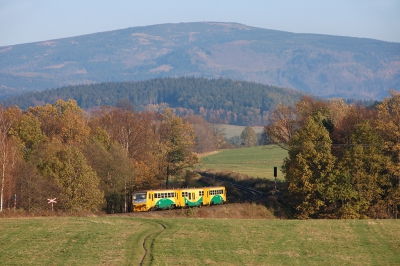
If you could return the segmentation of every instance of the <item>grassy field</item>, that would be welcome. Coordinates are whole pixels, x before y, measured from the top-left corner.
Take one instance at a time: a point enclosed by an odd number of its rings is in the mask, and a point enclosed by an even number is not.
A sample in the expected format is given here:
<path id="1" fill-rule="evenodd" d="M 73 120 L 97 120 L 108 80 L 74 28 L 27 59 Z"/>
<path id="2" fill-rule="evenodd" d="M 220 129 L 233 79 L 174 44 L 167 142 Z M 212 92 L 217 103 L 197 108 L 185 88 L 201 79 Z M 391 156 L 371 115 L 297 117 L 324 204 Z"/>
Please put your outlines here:
<path id="1" fill-rule="evenodd" d="M 241 126 L 222 124 L 220 124 L 218 125 L 219 129 L 223 130 L 225 138 L 228 139 L 235 136 L 240 136 L 243 131 L 245 128 L 245 126 Z M 263 131 L 263 127 L 261 126 L 255 126 L 253 127 L 252 127 L 256 133 L 260 133 Z"/>
<path id="2" fill-rule="evenodd" d="M 278 180 L 283 180 L 283 176 L 280 171 L 283 160 L 287 155 L 287 151 L 275 145 L 269 145 L 265 146 L 260 146 L 227 150 L 222 150 L 216 153 L 202 156 L 201 158 L 201 164 L 198 166 L 203 169 L 228 170 L 235 172 L 246 174 L 253 177 L 261 177 L 270 179 L 274 179 L 273 174 L 273 168 L 278 166 Z"/>
<path id="3" fill-rule="evenodd" d="M 253 220 L 241 219 L 184 219 L 164 218 L 152 219 L 133 217 L 111 216 L 107 217 L 89 217 L 17 218 L 0 218 L 0 265 L 138 265 L 144 253 L 142 243 L 146 239 L 144 247 L 148 250 L 143 265 L 322 265 L 400 265 L 400 223 L 395 220 L 273 220 L 257 219 Z"/>

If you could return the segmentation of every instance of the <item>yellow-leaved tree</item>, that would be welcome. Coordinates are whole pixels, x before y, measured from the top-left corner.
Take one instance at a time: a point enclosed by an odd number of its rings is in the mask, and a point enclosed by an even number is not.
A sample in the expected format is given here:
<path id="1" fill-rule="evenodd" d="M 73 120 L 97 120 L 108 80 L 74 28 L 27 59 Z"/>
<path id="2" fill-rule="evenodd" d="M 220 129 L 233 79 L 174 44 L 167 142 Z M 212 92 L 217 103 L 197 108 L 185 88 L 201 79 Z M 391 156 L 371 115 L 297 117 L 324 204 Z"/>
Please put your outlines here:
<path id="1" fill-rule="evenodd" d="M 397 218 L 400 211 L 400 139 L 400 93 L 393 90 L 391 90 L 391 97 L 386 99 L 380 104 L 377 107 L 378 112 L 376 122 L 376 127 L 385 141 L 384 149 L 391 158 L 391 160 L 388 165 L 388 169 L 390 176 L 390 186 L 387 191 L 388 199 L 388 203 L 391 208 L 393 216 Z"/>
<path id="2" fill-rule="evenodd" d="M 183 173 L 184 170 L 191 167 L 198 162 L 198 158 L 196 154 L 192 152 L 192 148 L 195 144 L 195 136 L 193 128 L 191 124 L 187 122 L 186 123 L 179 117 L 172 113 L 171 109 L 168 109 L 162 114 L 159 135 L 160 133 L 159 143 L 162 150 L 161 154 L 163 155 L 161 169 L 165 176 L 165 182 L 166 188 L 168 188 L 170 176 L 177 176 Z"/>

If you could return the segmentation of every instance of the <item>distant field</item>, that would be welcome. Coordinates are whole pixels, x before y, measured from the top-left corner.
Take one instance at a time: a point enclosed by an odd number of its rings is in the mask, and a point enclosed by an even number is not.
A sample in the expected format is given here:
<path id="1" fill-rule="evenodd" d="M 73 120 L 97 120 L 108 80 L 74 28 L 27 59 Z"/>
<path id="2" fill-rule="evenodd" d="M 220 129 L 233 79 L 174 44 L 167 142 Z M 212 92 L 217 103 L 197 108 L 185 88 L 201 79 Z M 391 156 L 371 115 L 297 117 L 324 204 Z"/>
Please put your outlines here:
<path id="1" fill-rule="evenodd" d="M 6 218 L 0 219 L 0 265 L 138 265 L 144 253 L 142 244 L 144 239 L 147 252 L 143 265 L 400 265 L 400 223 L 396 220 L 288 220 L 208 219 L 170 218 L 152 219 L 112 216 L 106 217 L 83 217 L 34 218 L 14 219 Z"/>
<path id="2" fill-rule="evenodd" d="M 273 174 L 273 170 L 275 166 L 278 167 L 278 180 L 283 180 L 283 176 L 280 171 L 284 158 L 287 157 L 287 151 L 275 145 L 265 145 L 267 146 L 262 146 L 224 150 L 218 152 L 210 155 L 201 156 L 201 163 L 199 167 L 203 169 L 228 170 L 235 172 L 246 174 L 253 177 L 261 177 L 270 179 L 274 179 Z"/>
<path id="3" fill-rule="evenodd" d="M 224 134 L 226 139 L 228 139 L 235 136 L 240 136 L 243 131 L 245 128 L 245 126 L 240 126 L 223 124 L 219 124 L 218 127 L 223 130 Z M 256 133 L 262 133 L 263 129 L 263 127 L 261 126 L 254 126 L 256 127 L 252 127 Z"/>

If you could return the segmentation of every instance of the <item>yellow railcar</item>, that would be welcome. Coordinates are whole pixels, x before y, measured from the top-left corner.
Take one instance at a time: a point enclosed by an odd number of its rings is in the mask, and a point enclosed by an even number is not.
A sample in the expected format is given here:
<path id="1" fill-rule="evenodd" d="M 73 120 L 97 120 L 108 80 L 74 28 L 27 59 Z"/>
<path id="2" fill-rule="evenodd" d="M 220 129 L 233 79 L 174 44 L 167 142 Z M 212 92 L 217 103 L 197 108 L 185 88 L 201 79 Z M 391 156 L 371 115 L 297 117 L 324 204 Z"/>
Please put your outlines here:
<path id="1" fill-rule="evenodd" d="M 226 191 L 225 187 L 221 186 L 217 186 L 219 187 L 206 187 L 204 188 L 204 192 L 203 205 L 211 205 L 222 204 L 226 202 Z"/>
<path id="2" fill-rule="evenodd" d="M 161 209 L 172 209 L 176 207 L 198 207 L 204 205 L 222 204 L 226 202 L 226 189 L 222 186 L 214 187 L 188 188 L 171 189 L 149 190 L 136 191 L 132 195 L 132 208 L 134 212 L 138 212 Z"/>
<path id="3" fill-rule="evenodd" d="M 178 193 L 179 203 L 180 207 L 198 207 L 202 205 L 203 205 L 204 188 L 181 188 Z"/>
<path id="4" fill-rule="evenodd" d="M 153 210 L 158 209 L 171 209 L 179 206 L 178 195 L 178 191 L 171 189 L 167 189 L 163 190 L 148 190 L 138 191 L 133 193 L 132 201 L 133 211 L 136 212 Z"/>

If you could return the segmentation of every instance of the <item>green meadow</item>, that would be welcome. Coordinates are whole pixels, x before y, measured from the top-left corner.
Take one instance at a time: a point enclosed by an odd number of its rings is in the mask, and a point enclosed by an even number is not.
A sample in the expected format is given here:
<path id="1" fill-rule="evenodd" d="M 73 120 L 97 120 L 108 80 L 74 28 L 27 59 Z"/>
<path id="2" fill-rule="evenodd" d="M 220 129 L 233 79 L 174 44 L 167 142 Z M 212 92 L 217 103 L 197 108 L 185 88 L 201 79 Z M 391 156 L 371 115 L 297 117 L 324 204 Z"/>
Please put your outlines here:
<path id="1" fill-rule="evenodd" d="M 283 220 L 275 219 L 268 209 L 257 203 L 237 203 L 220 206 L 197 208 L 192 209 L 121 215 L 81 217 L 0 218 L 0 265 L 237 265 L 400 265 L 400 223 L 396 220 Z M 276 146 L 272 145 L 221 151 L 201 157 L 201 168 L 239 172 L 254 177 L 273 178 L 273 166 L 280 168 L 288 152 Z M 278 179 L 283 180 L 282 172 L 278 172 Z M 254 219 L 240 219 L 236 217 L 245 217 Z M 261 214 L 257 216 L 254 211 Z"/>
<path id="2" fill-rule="evenodd" d="M 201 156 L 201 162 L 198 168 L 205 169 L 210 169 L 226 171 L 231 171 L 246 174 L 252 177 L 259 177 L 271 179 L 274 179 L 274 167 L 278 167 L 278 180 L 283 180 L 283 176 L 280 171 L 283 163 L 283 159 L 287 156 L 287 151 L 276 145 L 268 145 L 264 146 L 261 146 L 224 150 L 219 151 L 216 153 Z"/>
<path id="3" fill-rule="evenodd" d="M 107 217 L 80 217 L 14 218 L 4 218 L 0 220 L 0 265 L 139 265 L 144 255 L 144 247 L 147 251 L 142 265 L 357 265 L 400 265 L 400 223 L 395 220 L 315 220 L 227 219 L 160 218 L 152 219 L 133 217 L 109 216 Z"/>

